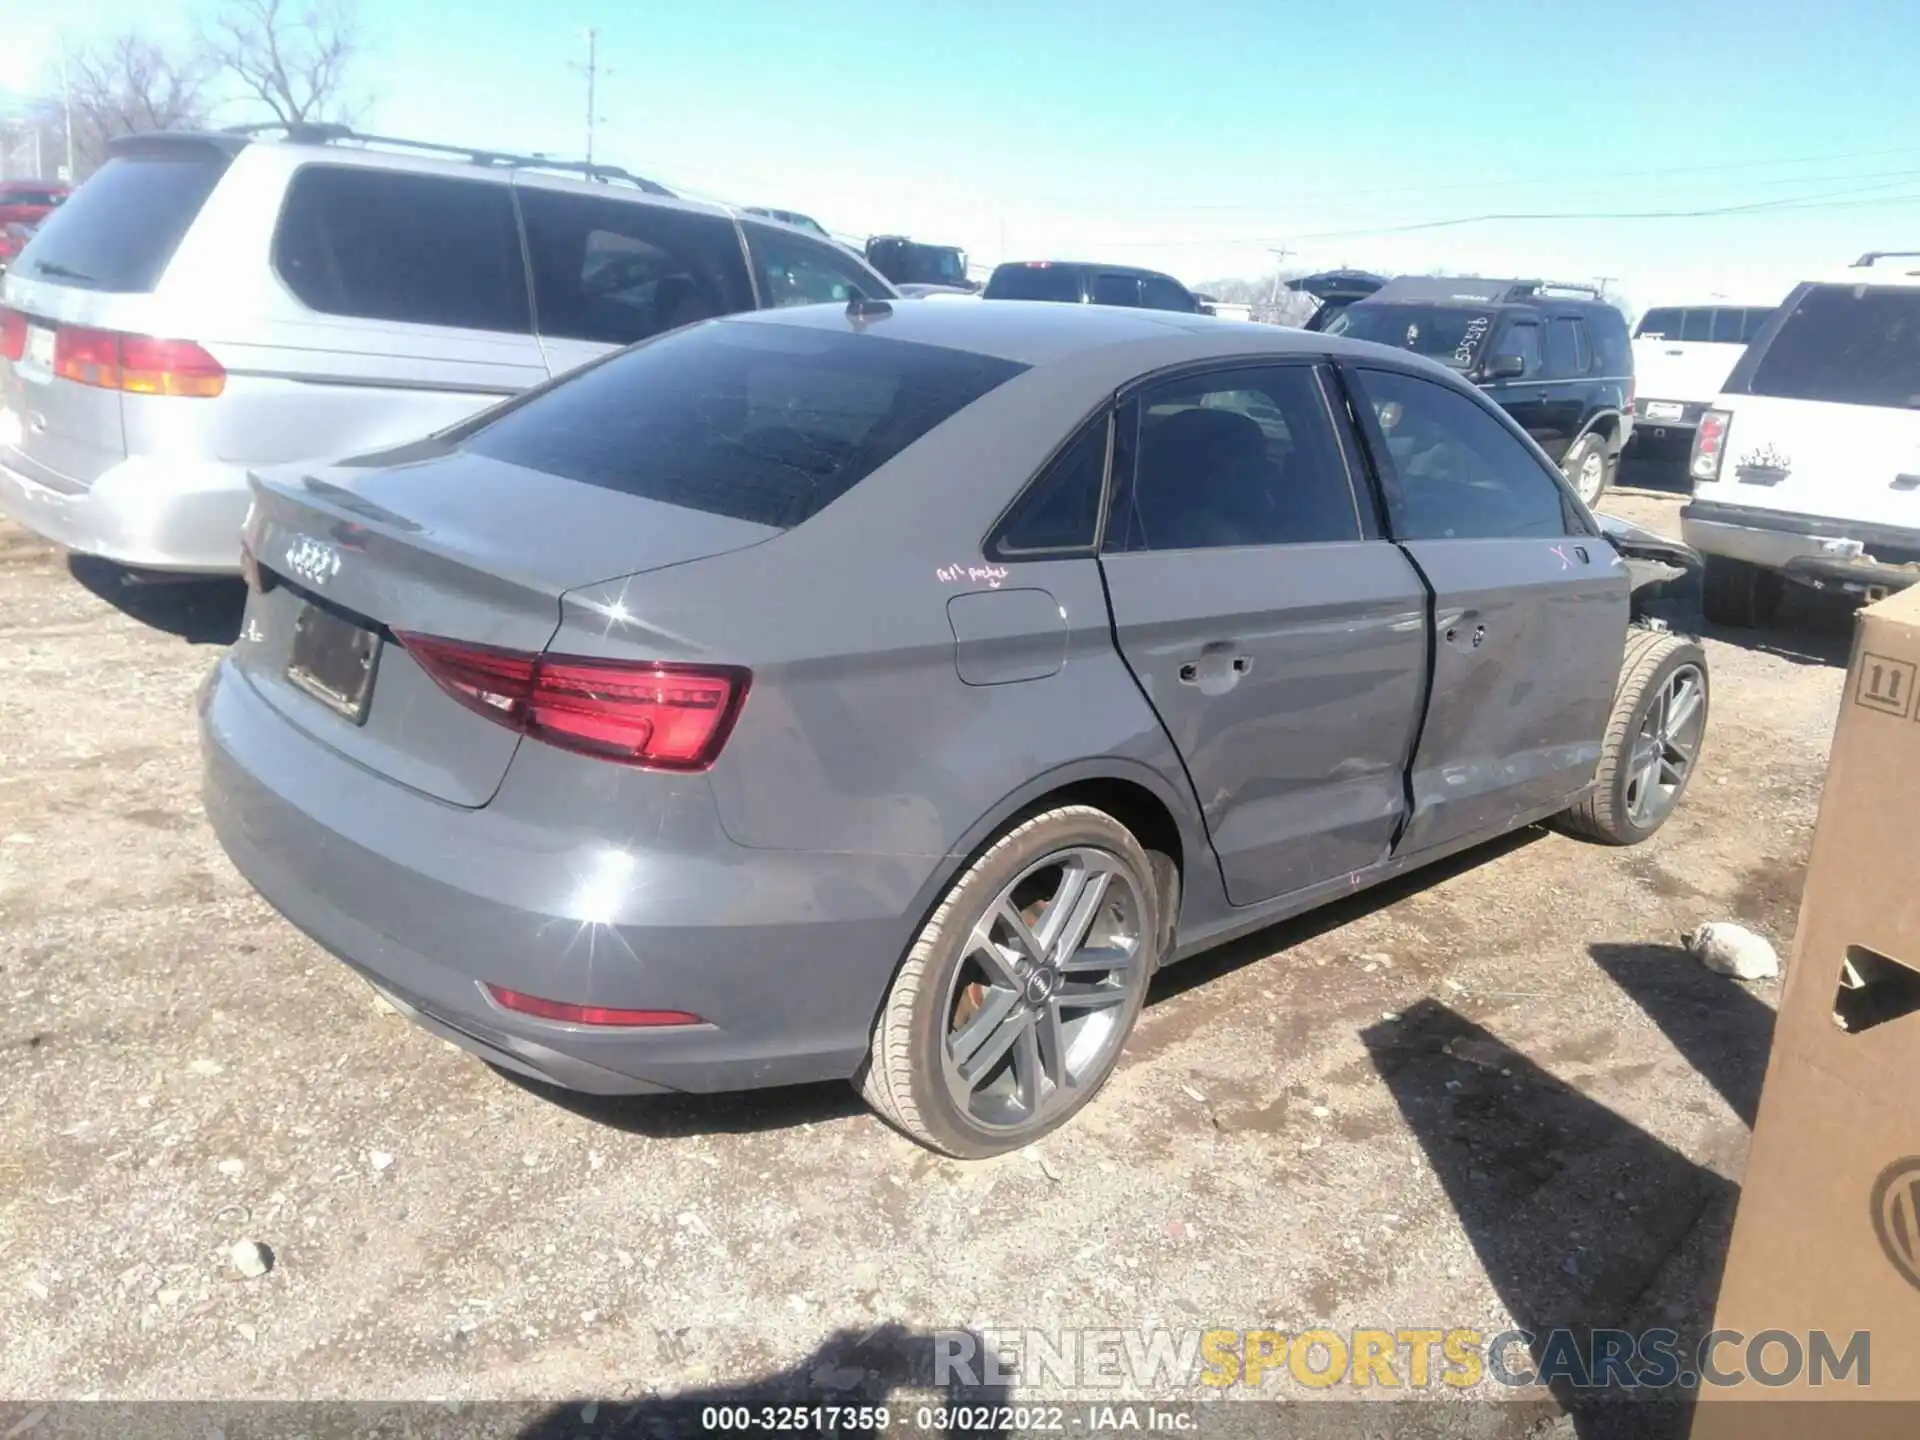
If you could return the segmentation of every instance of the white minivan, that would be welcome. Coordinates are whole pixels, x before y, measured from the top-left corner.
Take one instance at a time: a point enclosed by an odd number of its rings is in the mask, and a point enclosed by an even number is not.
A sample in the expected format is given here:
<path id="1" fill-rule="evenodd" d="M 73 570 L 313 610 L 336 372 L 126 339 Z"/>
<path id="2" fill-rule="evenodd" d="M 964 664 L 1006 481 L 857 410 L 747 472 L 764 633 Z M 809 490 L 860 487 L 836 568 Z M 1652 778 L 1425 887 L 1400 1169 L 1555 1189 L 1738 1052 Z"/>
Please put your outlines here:
<path id="1" fill-rule="evenodd" d="M 1684 540 L 1705 555 L 1702 608 L 1711 623 L 1746 627 L 1769 623 L 1788 581 L 1873 598 L 1920 580 L 1920 252 L 1872 252 L 1841 273 L 1798 285 L 1745 352 L 1696 430 L 1689 463 L 1694 496 L 1682 512 Z"/>
<path id="2" fill-rule="evenodd" d="M 1718 300 L 1683 306 L 1658 306 L 1645 311 L 1634 331 L 1632 349 L 1636 387 L 1634 436 L 1640 445 L 1676 446 L 1690 442 L 1702 414 L 1710 407 L 1746 348 L 1773 314 L 1777 305 L 1740 305 Z"/>

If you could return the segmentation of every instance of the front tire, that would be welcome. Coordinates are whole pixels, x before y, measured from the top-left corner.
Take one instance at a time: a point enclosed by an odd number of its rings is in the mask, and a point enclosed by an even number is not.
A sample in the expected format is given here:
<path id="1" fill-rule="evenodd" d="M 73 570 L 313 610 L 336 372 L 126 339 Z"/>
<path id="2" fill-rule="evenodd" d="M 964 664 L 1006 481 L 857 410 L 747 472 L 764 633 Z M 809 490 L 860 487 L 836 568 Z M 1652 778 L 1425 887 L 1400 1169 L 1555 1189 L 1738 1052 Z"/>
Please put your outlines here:
<path id="1" fill-rule="evenodd" d="M 1704 738 L 1710 697 L 1706 656 L 1698 644 L 1666 632 L 1630 629 L 1613 710 L 1606 730 L 1594 786 L 1586 797 L 1562 816 L 1564 829 L 1583 838 L 1621 846 L 1639 844 L 1658 830 L 1672 815 L 1693 776 Z"/>
<path id="2" fill-rule="evenodd" d="M 1564 456 L 1561 467 L 1563 475 L 1589 509 L 1597 504 L 1609 483 L 1609 467 L 1604 440 L 1598 435 L 1590 433 L 1580 437 Z"/>
<path id="3" fill-rule="evenodd" d="M 1111 815 L 1089 806 L 1069 804 L 1032 817 L 1000 836 L 956 881 L 917 937 L 892 984 L 873 1033 L 868 1063 L 857 1084 L 881 1117 L 922 1145 L 959 1158 L 984 1158 L 1026 1145 L 1062 1125 L 1085 1105 L 1106 1081 L 1141 1009 L 1164 931 L 1152 862 L 1134 835 Z"/>

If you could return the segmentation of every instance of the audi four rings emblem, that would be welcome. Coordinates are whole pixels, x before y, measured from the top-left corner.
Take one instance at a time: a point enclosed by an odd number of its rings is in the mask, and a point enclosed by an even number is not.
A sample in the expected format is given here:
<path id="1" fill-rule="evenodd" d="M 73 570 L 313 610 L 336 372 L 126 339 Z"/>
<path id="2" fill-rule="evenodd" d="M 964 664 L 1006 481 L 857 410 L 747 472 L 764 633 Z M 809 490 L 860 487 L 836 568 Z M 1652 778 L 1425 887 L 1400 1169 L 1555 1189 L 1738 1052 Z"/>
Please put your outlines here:
<path id="1" fill-rule="evenodd" d="M 340 571 L 341 561 L 338 552 L 331 547 L 302 535 L 289 541 L 284 554 L 285 565 L 294 576 L 313 586 L 323 586 Z"/>

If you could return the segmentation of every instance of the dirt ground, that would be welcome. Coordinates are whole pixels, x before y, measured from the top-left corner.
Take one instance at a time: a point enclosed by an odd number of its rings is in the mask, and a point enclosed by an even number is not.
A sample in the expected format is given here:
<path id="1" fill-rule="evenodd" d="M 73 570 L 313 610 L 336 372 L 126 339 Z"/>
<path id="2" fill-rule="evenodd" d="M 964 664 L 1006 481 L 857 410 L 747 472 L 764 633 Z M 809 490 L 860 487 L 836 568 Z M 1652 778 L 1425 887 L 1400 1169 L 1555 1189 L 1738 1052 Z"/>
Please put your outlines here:
<path id="1" fill-rule="evenodd" d="M 1699 920 L 1735 917 L 1787 948 L 1841 680 L 1848 619 L 1816 613 L 1777 633 L 1708 636 L 1715 692 L 1703 768 L 1679 817 L 1645 847 L 1617 852 L 1537 830 L 1165 973 L 1109 1091 L 1078 1122 L 1034 1151 L 979 1165 L 941 1161 L 882 1127 L 843 1086 L 713 1099 L 598 1101 L 536 1093 L 416 1030 L 252 895 L 219 850 L 201 814 L 192 695 L 238 624 L 235 587 L 132 587 L 0 525 L 0 1397 L 631 1397 L 797 1374 L 839 1387 L 890 1374 L 933 1329 L 964 1327 L 1541 1327 L 1563 1320 L 1699 1329 L 1710 1309 L 1770 1034 L 1776 985 L 1741 986 L 1703 972 L 1675 944 Z M 1678 495 L 1620 491 L 1604 507 L 1677 533 Z M 272 1272 L 243 1279 L 228 1256 L 242 1238 L 272 1247 Z M 1670 614 L 1697 629 L 1697 608 L 1682 595 Z"/>

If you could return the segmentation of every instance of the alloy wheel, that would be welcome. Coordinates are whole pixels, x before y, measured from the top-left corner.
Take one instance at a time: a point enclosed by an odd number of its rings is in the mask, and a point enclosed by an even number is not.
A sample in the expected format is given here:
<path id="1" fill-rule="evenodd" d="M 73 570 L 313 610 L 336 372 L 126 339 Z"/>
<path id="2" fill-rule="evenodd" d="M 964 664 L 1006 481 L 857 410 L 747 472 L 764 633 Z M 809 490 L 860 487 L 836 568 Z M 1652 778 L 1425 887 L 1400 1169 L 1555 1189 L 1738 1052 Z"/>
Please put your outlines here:
<path id="1" fill-rule="evenodd" d="M 1652 826 L 1673 810 L 1690 774 L 1701 743 L 1705 720 L 1705 678 L 1699 667 L 1690 664 L 1677 667 L 1664 683 L 1646 713 L 1632 748 L 1625 800 L 1628 817 L 1638 827 Z"/>
<path id="2" fill-rule="evenodd" d="M 1127 868 L 1118 857 L 1097 848 L 1077 847 L 1045 856 L 1003 888 L 973 926 L 945 998 L 942 1070 L 952 1104 L 984 1128 L 1007 1133 L 1040 1127 L 1077 1099 L 1086 1080 L 1102 1077 L 1113 1052 L 1123 1043 L 1131 1014 L 1147 980 L 1147 955 L 1141 923 L 1147 910 Z"/>

